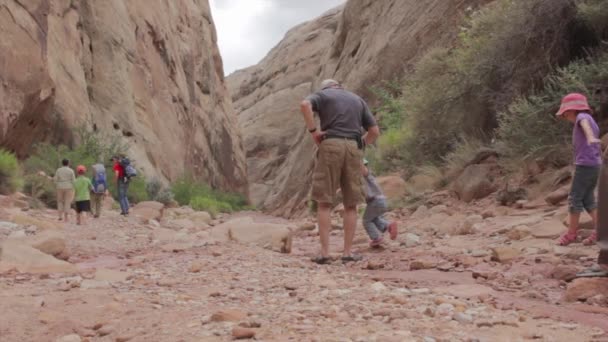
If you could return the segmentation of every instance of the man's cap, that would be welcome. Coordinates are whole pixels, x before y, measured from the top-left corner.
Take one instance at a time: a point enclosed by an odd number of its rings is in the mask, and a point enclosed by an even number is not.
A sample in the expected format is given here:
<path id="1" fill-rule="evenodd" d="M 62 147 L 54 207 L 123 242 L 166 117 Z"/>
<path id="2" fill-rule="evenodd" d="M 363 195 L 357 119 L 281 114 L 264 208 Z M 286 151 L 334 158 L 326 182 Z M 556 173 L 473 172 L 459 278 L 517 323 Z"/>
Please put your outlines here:
<path id="1" fill-rule="evenodd" d="M 320 86 L 321 90 L 336 86 L 340 86 L 340 84 L 338 81 L 331 79 L 327 79 L 323 81 L 322 81 Z"/>

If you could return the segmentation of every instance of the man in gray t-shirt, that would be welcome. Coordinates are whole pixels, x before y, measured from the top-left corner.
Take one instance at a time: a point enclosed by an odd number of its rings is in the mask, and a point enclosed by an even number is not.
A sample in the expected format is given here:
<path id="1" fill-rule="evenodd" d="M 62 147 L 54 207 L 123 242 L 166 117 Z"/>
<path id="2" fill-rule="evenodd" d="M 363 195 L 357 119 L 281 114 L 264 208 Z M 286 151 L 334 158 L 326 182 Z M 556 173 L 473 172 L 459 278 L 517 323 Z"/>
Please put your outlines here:
<path id="1" fill-rule="evenodd" d="M 351 252 L 357 217 L 357 205 L 363 200 L 362 191 L 362 185 L 361 162 L 363 154 L 362 150 L 364 145 L 373 143 L 379 134 L 379 129 L 374 118 L 367 105 L 359 96 L 343 89 L 337 81 L 331 80 L 324 80 L 321 85 L 321 89 L 301 102 L 301 108 L 307 127 L 319 149 L 313 179 L 312 199 L 317 202 L 319 231 L 321 246 L 321 255 L 312 260 L 320 264 L 329 263 L 329 237 L 331 209 L 337 189 L 341 189 L 343 197 L 344 210 L 344 249 L 342 261 L 347 262 L 359 260 L 360 256 L 355 256 Z M 314 119 L 314 112 L 318 113 L 321 125 L 321 130 L 317 129 Z"/>

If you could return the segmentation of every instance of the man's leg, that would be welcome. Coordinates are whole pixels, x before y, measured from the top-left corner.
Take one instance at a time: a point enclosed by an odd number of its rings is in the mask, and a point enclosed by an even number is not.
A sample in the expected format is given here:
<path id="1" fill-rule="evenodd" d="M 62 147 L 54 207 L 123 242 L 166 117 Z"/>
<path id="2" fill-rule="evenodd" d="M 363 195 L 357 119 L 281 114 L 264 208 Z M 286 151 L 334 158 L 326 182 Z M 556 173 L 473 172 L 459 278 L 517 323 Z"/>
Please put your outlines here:
<path id="1" fill-rule="evenodd" d="M 125 202 L 126 194 L 126 190 L 123 182 L 119 181 L 118 186 L 118 194 L 119 202 L 121 210 L 121 214 L 125 214 L 126 212 Z"/>
<path id="2" fill-rule="evenodd" d="M 317 217 L 319 230 L 319 234 L 321 246 L 321 257 L 325 258 L 329 257 L 329 237 L 331 226 L 331 205 L 326 203 L 318 203 L 317 213 Z"/>
<path id="3" fill-rule="evenodd" d="M 124 185 L 125 188 L 124 193 L 125 208 L 125 213 L 127 214 L 129 213 L 130 205 L 129 201 L 128 200 L 128 194 L 129 182 L 124 183 Z"/>
<path id="4" fill-rule="evenodd" d="M 357 214 L 357 205 L 345 207 L 344 215 L 343 219 L 344 239 L 344 249 L 343 256 L 347 257 L 352 255 L 351 251 L 354 237 L 356 228 Z"/>
<path id="5" fill-rule="evenodd" d="M 64 198 L 66 194 L 66 191 L 61 189 L 57 189 L 56 196 L 57 194 L 57 201 L 58 219 L 61 220 L 63 219 L 64 208 L 64 204 L 65 200 Z"/>
<path id="6" fill-rule="evenodd" d="M 343 202 L 345 209 L 343 220 L 344 230 L 344 248 L 343 257 L 352 257 L 352 245 L 356 229 L 357 215 L 357 204 L 361 203 L 363 199 L 361 165 L 363 156 L 362 151 L 357 148 L 357 143 L 349 142 L 345 145 L 346 149 L 341 172 L 340 185 L 343 195 Z"/>

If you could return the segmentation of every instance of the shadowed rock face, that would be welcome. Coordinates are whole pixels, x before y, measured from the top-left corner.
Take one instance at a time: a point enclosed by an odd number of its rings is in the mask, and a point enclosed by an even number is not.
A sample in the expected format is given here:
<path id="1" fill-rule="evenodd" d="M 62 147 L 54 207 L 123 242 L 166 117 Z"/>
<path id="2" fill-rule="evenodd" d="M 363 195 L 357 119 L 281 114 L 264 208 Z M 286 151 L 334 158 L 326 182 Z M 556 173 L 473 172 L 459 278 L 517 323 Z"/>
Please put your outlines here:
<path id="1" fill-rule="evenodd" d="M 370 87 L 402 77 L 425 52 L 432 47 L 452 45 L 460 29 L 463 17 L 467 11 L 492 0 L 384 0 L 349 0 L 345 6 L 333 10 L 314 20 L 298 26 L 289 31 L 281 42 L 257 65 L 233 73 L 227 79 L 243 135 L 247 160 L 251 199 L 256 205 L 274 214 L 286 216 L 298 215 L 305 212 L 314 160 L 315 149 L 305 129 L 299 110 L 299 102 L 326 78 L 335 78 L 373 104 Z"/>
<path id="2" fill-rule="evenodd" d="M 20 157 L 27 157 L 36 142 L 74 143 L 73 128 L 80 127 L 120 135 L 130 146 L 129 154 L 147 175 L 172 180 L 188 172 L 222 189 L 246 192 L 245 160 L 234 112 L 224 83 L 222 62 L 216 44 L 216 35 L 207 0 L 164 1 L 160 0 L 115 0 L 93 1 L 71 0 L 1 0 L 0 5 L 0 137 L 3 146 L 15 151 Z"/>

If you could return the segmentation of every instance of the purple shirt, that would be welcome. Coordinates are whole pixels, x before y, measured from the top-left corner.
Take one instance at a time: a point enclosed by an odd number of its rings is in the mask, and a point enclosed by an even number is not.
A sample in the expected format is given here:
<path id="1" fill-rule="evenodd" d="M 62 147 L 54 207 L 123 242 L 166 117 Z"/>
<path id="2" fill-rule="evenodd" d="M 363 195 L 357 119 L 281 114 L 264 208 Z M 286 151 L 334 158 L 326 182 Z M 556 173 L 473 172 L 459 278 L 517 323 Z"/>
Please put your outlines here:
<path id="1" fill-rule="evenodd" d="M 581 125 L 581 120 L 587 120 L 593 132 L 594 137 L 599 138 L 599 128 L 597 124 L 590 114 L 586 113 L 580 113 L 577 117 L 573 132 L 573 140 L 575 165 L 586 166 L 599 166 L 602 164 L 601 153 L 601 147 L 599 143 L 595 143 L 590 145 L 588 143 L 583 129 Z"/>

